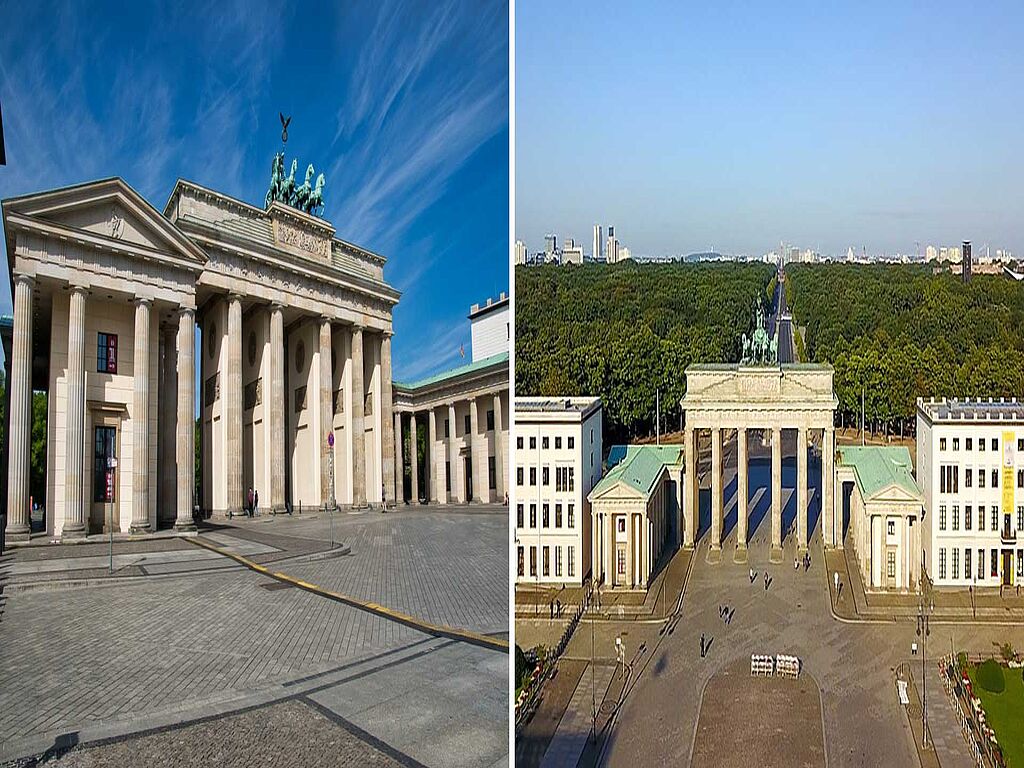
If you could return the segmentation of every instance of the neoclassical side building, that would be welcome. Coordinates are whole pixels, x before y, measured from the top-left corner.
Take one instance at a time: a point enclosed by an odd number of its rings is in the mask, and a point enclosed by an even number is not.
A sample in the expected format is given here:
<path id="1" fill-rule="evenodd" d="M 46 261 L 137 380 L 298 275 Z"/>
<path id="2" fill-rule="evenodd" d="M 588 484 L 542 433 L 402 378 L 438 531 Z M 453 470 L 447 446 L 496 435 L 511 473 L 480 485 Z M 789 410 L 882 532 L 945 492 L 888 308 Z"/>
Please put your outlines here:
<path id="1" fill-rule="evenodd" d="M 168 526 L 191 528 L 194 508 L 213 514 L 241 512 L 250 487 L 258 491 L 261 510 L 277 511 L 330 504 L 361 506 L 393 498 L 395 479 L 391 378 L 392 313 L 400 294 L 383 279 L 384 258 L 338 238 L 331 223 L 275 200 L 264 210 L 187 181 L 178 181 L 161 214 L 119 177 L 6 200 L 2 207 L 14 308 L 9 369 L 8 541 L 29 537 L 29 453 L 32 391 L 47 391 L 46 533 L 66 540 L 103 530 L 112 517 L 114 530 L 138 533 Z M 201 461 L 197 493 L 194 459 L 197 412 Z"/>

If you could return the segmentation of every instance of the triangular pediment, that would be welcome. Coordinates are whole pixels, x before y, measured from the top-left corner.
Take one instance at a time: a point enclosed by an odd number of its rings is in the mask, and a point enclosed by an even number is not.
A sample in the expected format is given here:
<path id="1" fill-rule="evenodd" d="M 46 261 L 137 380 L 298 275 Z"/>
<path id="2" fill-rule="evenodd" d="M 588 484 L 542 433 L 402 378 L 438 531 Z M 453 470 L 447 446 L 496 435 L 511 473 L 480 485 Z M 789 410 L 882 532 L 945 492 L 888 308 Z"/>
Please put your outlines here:
<path id="1" fill-rule="evenodd" d="M 619 480 L 608 484 L 604 487 L 597 487 L 589 496 L 590 501 L 617 499 L 645 499 L 646 495 L 636 488 L 625 481 Z"/>
<path id="2" fill-rule="evenodd" d="M 902 503 L 923 503 L 923 497 L 919 494 L 913 494 L 899 484 L 894 483 L 880 489 L 871 495 L 866 501 L 877 502 Z"/>
<path id="3" fill-rule="evenodd" d="M 203 263 L 205 255 L 200 248 L 154 208 L 122 179 L 113 178 L 22 197 L 6 201 L 4 207 L 5 215 L 17 214 L 54 226 L 58 229 L 107 242 L 113 247 L 119 244 L 160 252 L 186 261 Z"/>

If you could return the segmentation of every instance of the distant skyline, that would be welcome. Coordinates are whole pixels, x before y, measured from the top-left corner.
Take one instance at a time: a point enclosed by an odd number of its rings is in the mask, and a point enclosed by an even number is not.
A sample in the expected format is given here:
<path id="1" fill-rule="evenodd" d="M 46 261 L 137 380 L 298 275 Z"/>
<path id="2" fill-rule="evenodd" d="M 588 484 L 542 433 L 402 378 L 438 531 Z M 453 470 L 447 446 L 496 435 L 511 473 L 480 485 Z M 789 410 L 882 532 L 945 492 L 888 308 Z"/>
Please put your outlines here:
<path id="1" fill-rule="evenodd" d="M 385 279 L 403 293 L 394 315 L 394 377 L 409 380 L 461 364 L 460 347 L 470 345 L 469 308 L 508 289 L 508 6 L 504 0 L 456 0 L 427 5 L 394 1 L 311 7 L 276 2 L 231 1 L 222 3 L 146 4 L 7 3 L 0 8 L 0 87 L 8 165 L 0 168 L 0 199 L 111 176 L 121 176 L 160 211 L 179 176 L 262 207 L 273 157 L 282 144 L 278 111 L 292 116 L 286 155 L 326 173 L 326 218 L 336 226 L 337 236 L 386 256 Z M 6 277 L 0 281 L 0 314 L 11 313 L 10 285 Z"/>
<path id="2" fill-rule="evenodd" d="M 516 238 L 541 251 L 545 234 L 574 237 L 590 253 L 593 224 L 612 225 L 634 254 L 651 256 L 707 251 L 760 254 L 783 242 L 836 254 L 855 251 L 916 253 L 916 244 L 953 245 L 972 239 L 976 255 L 984 245 L 1024 253 L 1024 220 L 1020 215 L 1024 166 L 1019 126 L 1024 122 L 1024 110 L 1015 97 L 1024 88 L 1024 54 L 1017 36 L 1024 23 L 1024 6 L 1003 2 L 971 6 L 949 2 L 891 5 L 877 1 L 845 5 L 650 2 L 636 5 L 576 1 L 552 4 L 529 0 L 516 5 Z"/>

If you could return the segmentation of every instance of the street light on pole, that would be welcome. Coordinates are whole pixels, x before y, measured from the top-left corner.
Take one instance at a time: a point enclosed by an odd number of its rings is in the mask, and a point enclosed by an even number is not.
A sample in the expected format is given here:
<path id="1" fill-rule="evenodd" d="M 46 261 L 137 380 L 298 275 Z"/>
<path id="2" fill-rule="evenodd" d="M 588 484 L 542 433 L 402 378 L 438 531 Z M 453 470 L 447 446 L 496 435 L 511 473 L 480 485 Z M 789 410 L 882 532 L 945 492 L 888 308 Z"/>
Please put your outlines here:
<path id="1" fill-rule="evenodd" d="M 919 604 L 919 613 L 917 619 L 917 634 L 922 640 L 922 747 L 927 748 L 927 710 L 926 689 L 927 685 L 926 678 L 926 660 L 927 638 L 930 633 L 930 615 L 934 608 L 934 602 L 930 600 L 926 611 L 926 598 L 923 592 Z"/>

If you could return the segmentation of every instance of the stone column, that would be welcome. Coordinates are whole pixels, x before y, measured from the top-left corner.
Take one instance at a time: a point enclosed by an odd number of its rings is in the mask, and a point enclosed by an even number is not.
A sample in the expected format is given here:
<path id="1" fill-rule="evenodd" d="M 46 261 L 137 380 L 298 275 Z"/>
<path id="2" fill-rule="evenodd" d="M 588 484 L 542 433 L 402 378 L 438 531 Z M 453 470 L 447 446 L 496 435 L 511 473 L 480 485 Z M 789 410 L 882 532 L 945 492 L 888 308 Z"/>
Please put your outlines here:
<path id="1" fill-rule="evenodd" d="M 472 502 L 481 503 L 487 500 L 487 493 L 486 488 L 487 484 L 486 471 L 481 467 L 479 445 L 481 441 L 479 423 L 477 397 L 471 397 L 469 401 L 470 409 L 470 456 L 472 475 Z"/>
<path id="2" fill-rule="evenodd" d="M 745 427 L 738 427 L 737 432 L 737 547 L 740 551 L 747 549 L 748 523 L 748 457 L 747 432 Z"/>
<path id="3" fill-rule="evenodd" d="M 78 286 L 72 286 L 70 298 L 68 348 L 67 387 L 67 417 L 65 467 L 65 520 L 61 538 L 80 538 L 86 536 L 84 492 L 85 391 L 84 336 L 86 290 Z"/>
<path id="4" fill-rule="evenodd" d="M 698 462 L 697 443 L 697 431 L 687 426 L 684 432 L 684 490 L 685 504 L 682 511 L 683 519 L 683 547 L 692 548 L 695 543 L 699 511 L 698 479 L 697 466 Z"/>
<path id="5" fill-rule="evenodd" d="M 808 437 L 806 428 L 800 427 L 797 432 L 797 526 L 798 548 L 805 551 L 808 546 L 808 504 L 807 479 L 808 449 Z"/>
<path id="6" fill-rule="evenodd" d="M 436 419 L 435 410 L 432 406 L 428 412 L 428 438 L 426 444 L 425 462 L 427 470 L 427 497 L 431 502 L 437 503 L 439 499 L 437 476 L 437 464 L 435 454 L 436 432 Z"/>
<path id="7" fill-rule="evenodd" d="M 321 317 L 319 328 L 319 394 L 320 428 L 319 433 L 320 457 L 321 506 L 325 508 L 334 506 L 335 497 L 333 490 L 331 465 L 333 448 L 328 445 L 328 436 L 333 430 L 333 402 L 332 383 L 333 379 L 332 364 L 332 343 L 331 322 L 329 318 Z"/>
<path id="8" fill-rule="evenodd" d="M 129 533 L 140 534 L 150 531 L 149 510 L 149 370 L 150 345 L 149 338 L 151 300 L 139 297 L 135 305 L 133 379 L 133 411 L 132 415 L 133 443 L 133 493 L 131 519 Z"/>
<path id="9" fill-rule="evenodd" d="M 462 501 L 462 491 L 457 481 L 458 473 L 457 461 L 458 457 L 458 453 L 456 439 L 457 428 L 456 427 L 456 413 L 454 403 L 448 403 L 448 419 L 449 423 L 448 450 L 448 465 L 450 468 L 450 496 L 453 501 Z M 448 480 L 448 474 L 446 471 L 446 483 Z"/>
<path id="10" fill-rule="evenodd" d="M 395 410 L 394 415 L 394 496 L 396 503 L 400 503 L 404 501 L 404 466 L 402 448 L 403 439 L 401 417 L 401 413 Z"/>
<path id="11" fill-rule="evenodd" d="M 242 361 L 242 320 L 241 297 L 232 293 L 228 298 L 227 365 L 224 390 L 225 394 L 226 444 L 225 456 L 226 466 L 226 497 L 227 513 L 240 516 L 246 502 L 243 480 L 242 420 L 243 408 Z"/>
<path id="12" fill-rule="evenodd" d="M 285 511 L 285 431 L 284 410 L 287 406 L 284 388 L 285 367 L 284 352 L 283 309 L 281 305 L 273 304 L 270 313 L 270 381 L 268 406 L 271 442 L 270 499 L 272 512 L 276 514 Z"/>
<path id="13" fill-rule="evenodd" d="M 393 393 L 392 380 L 391 333 L 385 333 L 382 338 L 381 345 L 381 413 L 382 441 L 382 475 L 385 492 L 385 503 L 394 500 L 392 493 L 396 485 L 395 443 L 396 439 L 392 426 Z"/>
<path id="14" fill-rule="evenodd" d="M 351 343 L 352 369 L 351 417 L 353 446 L 352 455 L 352 465 L 353 487 L 352 492 L 353 506 L 362 507 L 366 506 L 365 447 L 364 414 L 365 394 L 363 370 L 363 328 L 357 325 L 352 328 Z"/>
<path id="15" fill-rule="evenodd" d="M 722 431 L 720 427 L 711 428 L 712 452 L 711 497 L 712 501 L 711 512 L 711 539 L 710 546 L 712 551 L 721 549 L 723 513 L 722 464 Z"/>
<path id="16" fill-rule="evenodd" d="M 410 414 L 410 454 L 411 476 L 411 503 L 415 504 L 419 503 L 418 451 L 418 440 L 417 417 L 415 411 Z"/>
<path id="17" fill-rule="evenodd" d="M 179 325 L 177 342 L 178 356 L 176 436 L 177 488 L 177 515 L 174 527 L 180 531 L 195 530 L 193 511 L 195 481 L 194 476 L 195 383 L 194 370 L 195 310 L 190 308 L 181 308 L 179 315 Z"/>
<path id="18" fill-rule="evenodd" d="M 823 431 L 822 450 L 822 497 L 821 502 L 823 533 L 826 547 L 836 547 L 841 536 L 842 519 L 837 519 L 834 501 L 834 428 L 830 426 Z"/>
<path id="19" fill-rule="evenodd" d="M 177 486 L 176 443 L 177 361 L 176 345 L 177 329 L 171 325 L 165 325 L 163 329 L 163 365 L 158 402 L 160 413 L 158 436 L 161 448 L 160 467 L 160 507 L 162 520 L 173 520 L 176 516 L 176 490 Z"/>
<path id="20" fill-rule="evenodd" d="M 30 536 L 30 502 L 29 498 L 31 426 L 32 315 L 32 306 L 34 278 L 24 275 L 14 275 L 14 316 L 11 363 L 11 379 L 7 384 L 9 391 L 10 418 L 8 440 L 9 452 L 6 539 L 10 541 L 27 541 Z"/>
<path id="21" fill-rule="evenodd" d="M 782 545 L 782 431 L 780 427 L 772 427 L 771 447 L 772 451 L 771 464 L 772 471 L 771 480 L 771 557 L 777 561 L 781 561 L 782 553 L 781 549 Z"/>
<path id="22" fill-rule="evenodd" d="M 495 449 L 496 502 L 503 502 L 505 498 L 505 464 L 503 440 L 503 420 L 501 396 L 500 392 L 493 395 L 494 428 L 493 432 Z"/>

